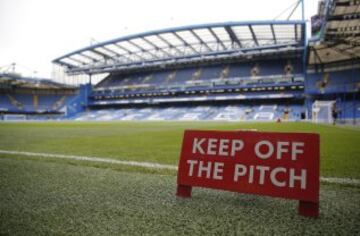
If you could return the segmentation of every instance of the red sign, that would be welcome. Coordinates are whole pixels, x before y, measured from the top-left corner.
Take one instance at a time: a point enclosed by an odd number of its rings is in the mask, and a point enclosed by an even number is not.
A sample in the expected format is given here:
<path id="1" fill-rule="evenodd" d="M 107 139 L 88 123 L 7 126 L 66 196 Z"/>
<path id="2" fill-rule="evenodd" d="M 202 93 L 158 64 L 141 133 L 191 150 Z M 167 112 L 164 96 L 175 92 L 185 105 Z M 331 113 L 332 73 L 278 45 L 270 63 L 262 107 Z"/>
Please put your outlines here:
<path id="1" fill-rule="evenodd" d="M 319 208 L 319 134 L 293 133 L 279 133 L 236 131 L 193 131 L 187 130 L 184 135 L 177 181 L 177 195 L 183 197 L 191 197 L 191 186 L 204 187 L 246 193 L 265 195 L 300 200 L 299 213 L 306 216 L 318 216 Z"/>

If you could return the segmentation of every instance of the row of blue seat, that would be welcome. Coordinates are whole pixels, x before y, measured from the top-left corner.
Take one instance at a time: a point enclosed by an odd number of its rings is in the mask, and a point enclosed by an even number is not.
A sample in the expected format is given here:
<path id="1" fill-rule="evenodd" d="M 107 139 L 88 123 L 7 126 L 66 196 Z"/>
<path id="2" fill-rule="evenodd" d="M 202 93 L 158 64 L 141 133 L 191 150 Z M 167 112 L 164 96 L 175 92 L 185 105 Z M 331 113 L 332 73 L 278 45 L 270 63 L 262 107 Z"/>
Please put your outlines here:
<path id="1" fill-rule="evenodd" d="M 69 96 L 54 94 L 41 95 L 37 95 L 37 107 L 34 100 L 34 95 L 29 94 L 13 93 L 7 93 L 5 94 L 0 94 L 0 111 L 5 112 L 49 112 L 58 110 L 62 107 L 71 99 L 76 95 L 67 95 Z"/>
<path id="2" fill-rule="evenodd" d="M 259 76 L 286 74 L 286 69 L 290 64 L 292 69 L 291 73 L 296 74 L 302 73 L 302 65 L 296 61 L 281 60 L 277 61 L 262 61 L 255 63 L 246 62 L 246 63 L 217 66 L 188 68 L 176 70 L 177 69 L 165 70 L 157 72 L 152 72 L 128 74 L 112 74 L 97 85 L 97 87 L 102 87 L 123 86 L 137 84 L 153 84 L 155 85 L 171 83 L 184 83 L 191 80 L 205 80 L 217 78 L 249 77 L 253 75 L 254 68 L 256 68 L 258 77 Z"/>
<path id="3" fill-rule="evenodd" d="M 230 121 L 252 121 L 250 120 L 267 121 L 278 120 L 278 119 L 295 121 L 301 119 L 301 115 L 305 110 L 304 106 L 300 105 L 280 105 L 273 104 L 267 105 L 248 106 L 244 105 L 212 106 L 173 107 L 160 107 L 156 108 L 152 107 L 142 108 L 107 109 L 87 111 L 79 114 L 72 119 L 82 121 L 95 120 L 99 121 L 114 120 L 141 120 L 145 121 L 164 120 L 187 120 L 191 121 L 195 120 Z"/>

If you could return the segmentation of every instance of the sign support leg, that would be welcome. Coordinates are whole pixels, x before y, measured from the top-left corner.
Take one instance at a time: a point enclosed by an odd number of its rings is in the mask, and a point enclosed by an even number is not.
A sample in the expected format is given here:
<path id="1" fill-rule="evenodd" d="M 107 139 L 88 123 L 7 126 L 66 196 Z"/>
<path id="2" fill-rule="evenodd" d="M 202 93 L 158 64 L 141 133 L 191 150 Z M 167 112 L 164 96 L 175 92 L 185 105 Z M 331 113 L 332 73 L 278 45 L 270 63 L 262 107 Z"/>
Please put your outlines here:
<path id="1" fill-rule="evenodd" d="M 182 197 L 187 198 L 191 197 L 192 187 L 193 186 L 190 186 L 178 184 L 177 186 L 177 190 L 176 194 L 178 197 Z"/>
<path id="2" fill-rule="evenodd" d="M 299 203 L 298 214 L 303 216 L 310 217 L 318 217 L 319 215 L 319 203 L 304 201 L 299 201 Z"/>

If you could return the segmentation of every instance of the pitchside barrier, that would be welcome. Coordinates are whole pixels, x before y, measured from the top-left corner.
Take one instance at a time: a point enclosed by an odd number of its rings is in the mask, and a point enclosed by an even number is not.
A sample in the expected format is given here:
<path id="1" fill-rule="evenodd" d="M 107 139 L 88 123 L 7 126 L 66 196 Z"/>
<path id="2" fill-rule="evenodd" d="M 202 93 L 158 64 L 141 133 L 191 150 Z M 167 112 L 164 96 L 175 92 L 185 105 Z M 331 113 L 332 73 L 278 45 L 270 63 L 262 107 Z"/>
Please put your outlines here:
<path id="1" fill-rule="evenodd" d="M 264 195 L 299 200 L 299 206 L 298 211 L 300 215 L 315 217 L 319 216 L 319 134 L 293 133 L 278 133 L 243 131 L 206 131 L 186 130 L 184 136 L 178 170 L 176 195 L 180 197 L 191 197 L 192 186 L 210 188 L 245 193 Z"/>

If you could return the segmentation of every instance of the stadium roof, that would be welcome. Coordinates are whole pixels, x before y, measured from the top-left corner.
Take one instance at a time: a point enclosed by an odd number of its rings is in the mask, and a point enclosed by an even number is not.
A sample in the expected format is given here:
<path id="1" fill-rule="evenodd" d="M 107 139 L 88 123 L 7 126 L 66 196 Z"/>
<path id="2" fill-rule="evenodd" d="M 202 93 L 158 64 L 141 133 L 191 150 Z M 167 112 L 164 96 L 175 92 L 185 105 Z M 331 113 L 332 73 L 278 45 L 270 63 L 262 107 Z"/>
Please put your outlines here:
<path id="1" fill-rule="evenodd" d="M 316 65 L 329 65 L 341 62 L 349 62 L 353 63 L 360 59 L 360 1 L 356 0 L 327 0 L 325 4 L 324 12 L 320 13 L 323 19 L 323 25 L 320 38 L 310 42 L 309 65 L 315 66 Z"/>
<path id="2" fill-rule="evenodd" d="M 183 61 L 202 60 L 232 57 L 247 57 L 250 55 L 268 53 L 275 53 L 287 51 L 298 51 L 304 49 L 305 39 L 305 21 L 262 21 L 260 22 L 234 22 L 210 24 L 190 26 L 166 29 L 127 36 L 104 42 L 77 50 L 53 60 L 53 63 L 65 67 L 68 74 L 92 74 L 116 71 L 126 68 L 135 67 L 154 66 L 166 63 L 175 64 Z"/>
<path id="3" fill-rule="evenodd" d="M 18 88 L 22 88 L 43 89 L 74 89 L 77 87 L 70 85 L 63 84 L 61 83 L 55 82 L 49 79 L 39 78 L 35 78 L 23 77 L 22 75 L 14 73 L 0 73 L 0 88 L 4 88 L 8 87 L 3 85 L 14 86 Z"/>

